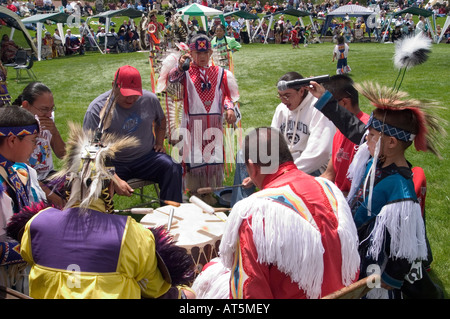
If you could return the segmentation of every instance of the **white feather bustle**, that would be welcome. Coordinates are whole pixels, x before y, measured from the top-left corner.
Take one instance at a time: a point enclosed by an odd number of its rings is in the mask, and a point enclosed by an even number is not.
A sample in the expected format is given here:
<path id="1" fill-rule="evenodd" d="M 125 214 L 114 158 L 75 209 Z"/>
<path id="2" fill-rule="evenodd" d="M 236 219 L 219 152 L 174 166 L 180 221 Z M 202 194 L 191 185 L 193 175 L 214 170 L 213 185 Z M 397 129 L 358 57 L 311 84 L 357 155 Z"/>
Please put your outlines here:
<path id="1" fill-rule="evenodd" d="M 167 56 L 162 62 L 156 87 L 156 93 L 161 93 L 166 90 L 168 83 L 168 75 L 171 70 L 178 65 L 178 62 L 181 55 L 181 51 L 175 51 Z"/>
<path id="2" fill-rule="evenodd" d="M 403 38 L 396 42 L 396 45 L 394 57 L 394 66 L 399 69 L 405 68 L 409 69 L 417 65 L 424 63 L 427 59 L 427 54 L 430 50 L 432 42 L 430 38 L 423 34 L 420 33 L 416 35 Z"/>
<path id="3" fill-rule="evenodd" d="M 226 268 L 222 263 L 220 258 L 213 258 L 207 268 L 200 273 L 195 280 L 192 286 L 192 288 L 196 294 L 197 299 L 230 299 L 230 278 L 231 274 L 229 268 Z"/>

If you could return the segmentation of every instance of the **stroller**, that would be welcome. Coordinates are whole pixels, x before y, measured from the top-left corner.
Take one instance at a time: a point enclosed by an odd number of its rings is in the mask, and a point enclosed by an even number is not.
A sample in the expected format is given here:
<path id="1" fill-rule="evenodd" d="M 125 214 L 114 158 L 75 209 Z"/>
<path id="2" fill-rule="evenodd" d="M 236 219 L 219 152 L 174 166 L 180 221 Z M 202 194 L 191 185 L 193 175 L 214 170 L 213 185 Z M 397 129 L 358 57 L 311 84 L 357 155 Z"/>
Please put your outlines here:
<path id="1" fill-rule="evenodd" d="M 83 55 L 85 51 L 84 46 L 84 45 L 78 38 L 74 36 L 71 36 L 66 38 L 65 49 L 66 55 L 70 55 L 78 53 L 81 55 Z"/>

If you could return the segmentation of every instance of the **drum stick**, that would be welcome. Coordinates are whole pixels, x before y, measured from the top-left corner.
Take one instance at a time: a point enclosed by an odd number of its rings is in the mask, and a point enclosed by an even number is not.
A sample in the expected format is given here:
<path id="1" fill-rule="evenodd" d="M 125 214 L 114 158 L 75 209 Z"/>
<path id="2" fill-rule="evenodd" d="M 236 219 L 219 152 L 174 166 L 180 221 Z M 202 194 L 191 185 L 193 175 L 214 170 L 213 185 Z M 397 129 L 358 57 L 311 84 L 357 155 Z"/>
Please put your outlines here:
<path id="1" fill-rule="evenodd" d="M 116 210 L 112 211 L 115 213 L 123 213 L 140 214 L 148 214 L 153 213 L 153 208 L 133 208 L 129 209 L 120 210 Z"/>
<path id="2" fill-rule="evenodd" d="M 197 189 L 197 193 L 200 194 L 206 194 L 211 193 L 218 190 L 222 190 L 228 188 L 240 187 L 244 185 L 243 184 L 239 184 L 239 185 L 226 186 L 220 187 L 209 187 L 201 188 Z"/>
<path id="3" fill-rule="evenodd" d="M 141 196 L 146 198 L 158 201 L 160 201 L 168 205 L 178 207 L 181 205 L 179 202 L 167 200 L 162 200 L 155 197 L 150 196 L 142 194 L 143 193 L 137 193 L 133 191 L 133 195 Z"/>
<path id="4" fill-rule="evenodd" d="M 171 208 L 171 209 L 168 222 L 167 231 L 170 231 L 172 223 L 172 222 L 174 215 L 174 208 Z"/>
<path id="5" fill-rule="evenodd" d="M 199 198 L 195 196 L 191 196 L 189 199 L 189 201 L 199 207 L 205 212 L 215 216 L 221 220 L 225 222 L 225 220 L 223 219 L 215 213 L 215 209 L 211 206 L 206 203 Z"/>
<path id="6" fill-rule="evenodd" d="M 189 199 L 189 203 L 190 202 L 201 208 L 204 212 L 211 214 L 213 214 L 215 209 L 203 201 L 199 198 L 195 196 L 191 196 Z"/>

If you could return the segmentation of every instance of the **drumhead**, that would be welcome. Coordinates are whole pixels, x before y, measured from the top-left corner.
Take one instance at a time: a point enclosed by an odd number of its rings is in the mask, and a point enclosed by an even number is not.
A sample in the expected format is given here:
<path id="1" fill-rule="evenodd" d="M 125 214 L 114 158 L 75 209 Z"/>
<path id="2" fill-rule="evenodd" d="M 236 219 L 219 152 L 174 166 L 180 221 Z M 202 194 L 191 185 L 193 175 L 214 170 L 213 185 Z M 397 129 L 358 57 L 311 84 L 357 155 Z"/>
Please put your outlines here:
<path id="1" fill-rule="evenodd" d="M 174 240 L 177 241 L 177 245 L 184 247 L 189 250 L 193 247 L 198 246 L 203 246 L 208 243 L 214 243 L 222 237 L 225 226 L 227 215 L 220 212 L 215 213 L 217 216 L 202 212 L 201 208 L 191 203 L 182 203 L 179 207 L 169 206 L 165 206 L 155 209 L 153 213 L 145 215 L 140 221 L 142 225 L 153 227 L 163 226 L 167 227 L 171 210 L 173 209 L 174 211 L 170 234 L 174 236 Z"/>

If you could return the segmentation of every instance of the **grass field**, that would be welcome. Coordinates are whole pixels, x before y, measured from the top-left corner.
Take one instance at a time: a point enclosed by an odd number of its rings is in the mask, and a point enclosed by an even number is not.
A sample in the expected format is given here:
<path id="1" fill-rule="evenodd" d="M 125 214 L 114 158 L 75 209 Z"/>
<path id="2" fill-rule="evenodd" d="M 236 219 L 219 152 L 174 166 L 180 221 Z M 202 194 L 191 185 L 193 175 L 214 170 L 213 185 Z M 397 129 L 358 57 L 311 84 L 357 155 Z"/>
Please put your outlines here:
<path id="1" fill-rule="evenodd" d="M 331 62 L 333 46 L 330 42 L 294 49 L 288 44 L 277 45 L 252 44 L 244 45 L 240 51 L 234 54 L 235 73 L 238 80 L 241 97 L 240 104 L 243 117 L 242 126 L 246 128 L 270 125 L 275 108 L 279 102 L 276 96 L 276 84 L 279 77 L 289 71 L 297 71 L 305 76 L 335 74 L 336 64 Z M 82 122 L 85 111 L 90 102 L 98 95 L 111 88 L 112 78 L 118 67 L 127 64 L 134 66 L 142 73 L 144 88 L 150 90 L 150 69 L 148 61 L 148 53 L 135 53 L 102 55 L 98 52 L 88 52 L 83 56 L 74 56 L 45 61 L 36 62 L 33 68 L 39 80 L 48 85 L 53 92 L 57 108 L 56 115 L 56 122 L 64 138 L 67 137 L 67 121 Z M 423 167 L 427 176 L 428 188 L 426 206 L 428 234 L 434 257 L 431 274 L 433 278 L 445 291 L 447 299 L 450 292 L 450 245 L 449 241 L 450 221 L 449 213 L 450 201 L 448 191 L 450 187 L 450 153 L 450 144 L 447 137 L 442 137 L 442 161 L 430 154 L 409 150 L 407 155 L 412 165 Z M 402 90 L 409 92 L 412 97 L 432 99 L 437 101 L 444 107 L 440 112 L 447 133 L 450 127 L 444 121 L 450 121 L 449 100 L 450 84 L 450 46 L 445 44 L 432 45 L 432 52 L 427 62 L 408 71 L 402 85 Z M 355 43 L 350 45 L 349 64 L 352 69 L 351 74 L 355 82 L 374 81 L 387 86 L 393 86 L 397 73 L 393 66 L 394 44 Z M 9 69 L 8 88 L 14 99 L 27 84 L 28 80 L 16 83 L 14 70 Z M 115 197 L 116 208 L 128 208 L 140 200 L 135 197 L 128 199 Z M 361 98 L 360 103 L 364 111 L 370 112 L 372 108 L 365 99 Z M 231 176 L 227 179 L 226 184 L 230 184 Z"/>

